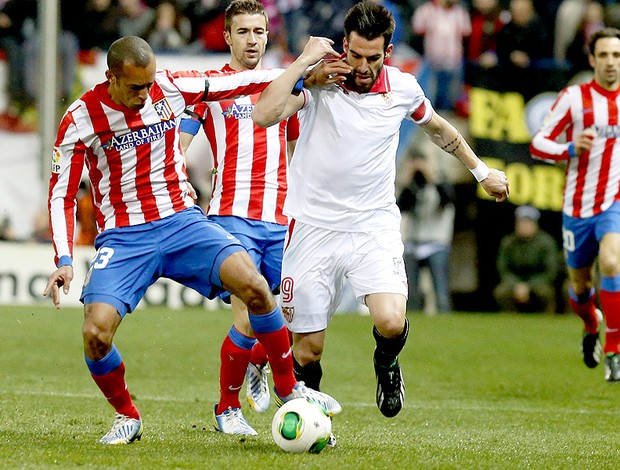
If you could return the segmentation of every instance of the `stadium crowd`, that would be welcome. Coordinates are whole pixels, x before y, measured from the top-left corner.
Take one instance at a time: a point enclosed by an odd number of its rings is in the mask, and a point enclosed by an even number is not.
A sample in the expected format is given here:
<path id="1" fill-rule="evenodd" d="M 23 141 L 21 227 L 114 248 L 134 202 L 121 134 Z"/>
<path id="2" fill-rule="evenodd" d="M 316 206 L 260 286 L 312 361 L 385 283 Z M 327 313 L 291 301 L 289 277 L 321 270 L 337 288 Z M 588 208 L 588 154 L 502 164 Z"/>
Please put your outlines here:
<path id="1" fill-rule="evenodd" d="M 417 68 L 415 74 L 436 109 L 464 117 L 468 111 L 467 91 L 482 70 L 496 70 L 503 79 L 520 84 L 523 75 L 534 69 L 561 69 L 571 76 L 590 69 L 585 48 L 590 35 L 604 26 L 620 26 L 620 5 L 615 1 L 566 0 L 373 0 L 389 9 L 397 22 L 393 56 L 415 57 Z M 62 109 L 85 90 L 80 89 L 79 64 L 91 62 L 94 55 L 106 51 L 112 42 L 120 36 L 135 35 L 146 39 L 157 54 L 197 55 L 229 52 L 224 37 L 224 12 L 229 0 L 64 0 L 60 2 L 59 56 L 61 64 L 58 94 Z M 37 126 L 37 60 L 25 60 L 38 55 L 37 0 L 0 0 L 0 49 L 7 66 L 7 107 L 0 111 L 0 130 L 7 132 L 34 132 Z M 282 63 L 287 64 L 298 54 L 309 35 L 331 37 L 337 50 L 341 50 L 343 37 L 342 24 L 344 15 L 356 0 L 261 0 L 270 18 L 268 50 L 280 55 Z M 50 241 L 43 220 L 33 228 L 33 241 Z M 398 156 L 406 155 L 406 148 L 413 140 L 413 133 L 406 122 L 401 130 L 404 149 Z M 78 242 L 90 245 L 95 234 L 84 222 L 84 233 Z M 4 219 L 2 239 L 11 239 L 10 220 Z M 85 194 L 82 214 L 88 214 L 89 196 Z"/>
<path id="2" fill-rule="evenodd" d="M 444 110 L 457 106 L 464 82 L 470 81 L 478 68 L 500 67 L 507 70 L 534 67 L 561 67 L 576 72 L 589 68 L 584 48 L 589 36 L 603 25 L 614 26 L 620 23 L 620 6 L 616 1 L 558 0 L 375 0 L 393 12 L 397 25 L 393 41 L 396 53 L 418 53 L 427 67 L 420 78 L 437 109 Z M 60 25 L 59 44 L 63 76 L 59 95 L 64 103 L 80 94 L 75 88 L 78 62 L 90 60 L 94 51 L 104 51 L 120 36 L 135 35 L 146 39 L 157 53 L 194 54 L 229 51 L 223 36 L 223 15 L 229 0 L 63 0 L 60 4 Z M 33 110 L 36 100 L 36 60 L 24 60 L 38 55 L 37 0 L 0 0 L 0 46 L 9 67 L 8 106 L 0 115 L 0 129 L 19 132 L 32 130 L 37 125 Z M 270 18 L 269 48 L 294 57 L 298 54 L 308 35 L 330 37 L 338 47 L 342 42 L 342 18 L 356 0 L 261 0 Z M 516 78 L 520 74 L 507 74 Z"/>

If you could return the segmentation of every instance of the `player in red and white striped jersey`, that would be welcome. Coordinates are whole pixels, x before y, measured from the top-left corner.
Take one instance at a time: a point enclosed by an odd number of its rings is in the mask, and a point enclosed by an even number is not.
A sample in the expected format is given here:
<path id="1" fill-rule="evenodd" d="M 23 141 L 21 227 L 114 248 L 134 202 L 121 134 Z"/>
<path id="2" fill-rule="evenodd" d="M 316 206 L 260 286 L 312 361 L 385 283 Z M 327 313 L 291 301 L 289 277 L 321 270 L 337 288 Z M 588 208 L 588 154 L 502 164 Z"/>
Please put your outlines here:
<path id="1" fill-rule="evenodd" d="M 124 37 L 113 43 L 108 52 L 107 81 L 96 86 L 71 105 L 62 120 L 53 152 L 49 202 L 51 225 L 58 269 L 49 278 L 44 294 L 51 294 L 55 305 L 60 306 L 59 289 L 67 293 L 73 278 L 72 259 L 76 198 L 83 166 L 87 165 L 100 232 L 95 241 L 97 252 L 84 282 L 81 299 L 85 306 L 83 330 L 85 360 L 94 380 L 118 415 L 113 426 L 100 442 L 106 444 L 126 444 L 140 438 L 142 431 L 141 417 L 131 398 L 125 382 L 125 368 L 121 355 L 112 340 L 125 314 L 133 311 L 149 286 L 160 277 L 173 279 L 210 298 L 225 290 L 235 293 L 251 308 L 250 321 L 257 337 L 266 345 L 278 394 L 286 400 L 295 396 L 313 394 L 328 406 L 332 398 L 307 389 L 295 381 L 288 334 L 281 314 L 265 281 L 240 242 L 218 225 L 208 220 L 188 195 L 189 190 L 179 134 L 179 120 L 186 107 L 204 100 L 224 99 L 255 92 L 275 77 L 279 72 L 256 71 L 210 77 L 201 73 L 157 71 L 155 57 L 149 45 L 139 37 Z"/>
<path id="2" fill-rule="evenodd" d="M 562 90 L 538 133 L 533 138 L 530 148 L 533 158 L 554 162 L 567 162 L 563 207 L 563 243 L 566 256 L 570 285 L 569 290 L 571 307 L 584 321 L 585 329 L 582 340 L 583 358 L 588 367 L 594 367 L 600 362 L 601 346 L 599 335 L 600 312 L 596 310 L 592 268 L 597 255 L 601 274 L 599 299 L 606 318 L 605 352 L 606 378 L 611 381 L 620 380 L 620 158 L 620 124 L 619 120 L 620 94 L 620 30 L 608 28 L 594 34 L 590 42 L 589 60 L 594 70 L 594 79 L 588 83 L 570 86 Z"/>
<path id="3" fill-rule="evenodd" d="M 181 145 L 186 149 L 202 126 L 208 141 L 213 167 L 213 189 L 207 214 L 209 218 L 222 226 L 242 242 L 272 290 L 279 288 L 284 240 L 289 219 L 282 212 L 287 189 L 288 156 L 292 155 L 299 128 L 296 115 L 267 129 L 256 126 L 250 116 L 259 95 L 254 94 L 231 100 L 196 104 L 189 110 L 181 123 Z M 233 324 L 221 347 L 220 397 L 214 411 L 218 431 L 231 434 L 251 434 L 256 433 L 245 419 L 240 408 L 239 393 L 247 371 L 247 396 L 251 407 L 258 412 L 267 411 L 270 397 L 266 373 L 267 358 L 263 346 L 257 342 L 251 329 L 245 304 L 235 296 L 231 296 Z M 260 69 L 267 43 L 268 19 L 263 6 L 258 0 L 235 0 L 226 8 L 224 37 L 231 50 L 230 62 L 221 69 L 221 73 Z M 208 76 L 216 76 L 219 72 L 213 71 Z"/>

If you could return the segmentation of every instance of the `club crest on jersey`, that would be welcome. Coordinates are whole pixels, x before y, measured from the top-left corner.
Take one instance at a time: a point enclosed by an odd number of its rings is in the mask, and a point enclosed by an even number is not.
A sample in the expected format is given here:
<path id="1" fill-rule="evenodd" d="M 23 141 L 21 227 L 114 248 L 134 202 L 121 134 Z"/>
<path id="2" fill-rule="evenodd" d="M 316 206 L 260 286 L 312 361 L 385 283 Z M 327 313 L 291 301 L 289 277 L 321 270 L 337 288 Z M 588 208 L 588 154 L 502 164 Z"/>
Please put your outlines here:
<path id="1" fill-rule="evenodd" d="M 51 172 L 55 174 L 61 173 L 60 172 L 60 168 L 61 168 L 60 164 L 61 156 L 60 150 L 56 147 L 54 147 L 53 150 L 51 165 Z"/>
<path id="2" fill-rule="evenodd" d="M 170 119 L 146 126 L 138 130 L 123 134 L 114 136 L 106 142 L 102 146 L 105 151 L 112 149 L 118 151 L 122 151 L 137 147 L 137 146 L 157 141 L 163 138 L 166 132 L 175 128 L 176 122 L 174 119 Z"/>
<path id="3" fill-rule="evenodd" d="M 172 115 L 173 115 L 172 110 L 169 104 L 165 98 L 161 100 L 153 103 L 153 107 L 160 118 L 165 121 L 171 119 Z"/>
<path id="4" fill-rule="evenodd" d="M 281 306 L 282 313 L 287 322 L 290 323 L 293 321 L 294 316 L 295 312 L 295 308 L 291 306 L 283 306 L 282 308 Z"/>
<path id="5" fill-rule="evenodd" d="M 251 115 L 254 108 L 254 104 L 240 104 L 234 103 L 229 106 L 223 110 L 222 115 L 227 119 L 238 119 L 236 120 L 245 119 L 251 119 Z"/>

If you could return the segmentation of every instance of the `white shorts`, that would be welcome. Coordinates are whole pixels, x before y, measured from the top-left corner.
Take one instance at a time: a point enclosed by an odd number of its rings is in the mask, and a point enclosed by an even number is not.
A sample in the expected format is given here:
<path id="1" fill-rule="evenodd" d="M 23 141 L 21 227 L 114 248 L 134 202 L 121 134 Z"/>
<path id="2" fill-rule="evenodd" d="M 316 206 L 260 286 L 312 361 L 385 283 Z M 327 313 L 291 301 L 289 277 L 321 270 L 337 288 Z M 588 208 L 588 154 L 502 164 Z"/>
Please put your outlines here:
<path id="1" fill-rule="evenodd" d="M 406 297 L 408 292 L 407 280 L 403 260 L 403 244 L 399 230 L 388 230 L 375 233 L 341 232 L 323 229 L 295 221 L 289 233 L 283 258 L 281 290 L 281 306 L 288 328 L 294 333 L 305 333 L 321 331 L 326 328 L 341 300 L 345 277 L 349 282 L 357 300 L 363 303 L 366 295 L 376 293 L 390 293 L 401 294 Z"/>

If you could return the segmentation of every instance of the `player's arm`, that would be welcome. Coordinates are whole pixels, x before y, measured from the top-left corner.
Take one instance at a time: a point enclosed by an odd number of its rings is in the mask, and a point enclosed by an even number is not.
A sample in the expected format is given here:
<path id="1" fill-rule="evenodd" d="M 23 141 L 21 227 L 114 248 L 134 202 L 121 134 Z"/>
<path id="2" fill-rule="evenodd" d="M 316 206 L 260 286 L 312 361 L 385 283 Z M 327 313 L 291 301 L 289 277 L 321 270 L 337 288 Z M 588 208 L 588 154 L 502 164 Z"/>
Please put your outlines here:
<path id="1" fill-rule="evenodd" d="M 200 113 L 206 112 L 206 103 L 199 103 L 198 105 L 187 108 L 181 118 L 179 127 L 180 133 L 180 140 L 185 166 L 187 168 L 186 152 L 194 138 L 204 123 L 204 115 Z M 198 195 L 192 184 L 188 181 L 186 182 L 188 189 L 191 199 L 198 200 Z"/>
<path id="2" fill-rule="evenodd" d="M 551 163 L 568 160 L 570 158 L 579 156 L 585 151 L 591 148 L 593 139 L 596 134 L 592 129 L 586 129 L 584 132 L 576 134 L 572 142 L 558 142 L 558 138 L 566 133 L 571 128 L 573 121 L 571 110 L 569 91 L 566 89 L 559 95 L 545 119 L 541 127 L 532 140 L 530 147 L 530 153 L 532 158 L 545 161 Z"/>
<path id="3" fill-rule="evenodd" d="M 499 170 L 488 168 L 484 162 L 478 158 L 469 145 L 455 127 L 433 110 L 430 120 L 425 124 L 420 125 L 435 145 L 459 159 L 472 173 L 488 194 L 493 197 L 499 202 L 506 200 L 509 194 L 509 183 L 504 172 Z"/>
<path id="4" fill-rule="evenodd" d="M 199 114 L 200 110 L 204 108 L 204 103 L 201 103 L 195 107 L 188 107 L 181 117 L 179 128 L 180 130 L 180 142 L 184 155 L 204 122 L 204 118 Z"/>
<path id="5" fill-rule="evenodd" d="M 294 96 L 292 92 L 297 83 L 302 80 L 307 68 L 313 65 L 327 55 L 338 56 L 332 47 L 333 41 L 327 38 L 311 36 L 299 57 L 277 78 L 263 91 L 252 112 L 252 118 L 257 125 L 263 127 L 269 127 L 287 118 L 299 110 L 304 105 L 304 97 L 300 95 Z"/>
<path id="6" fill-rule="evenodd" d="M 68 294 L 73 276 L 73 269 L 72 265 L 74 232 L 76 223 L 76 199 L 84 164 L 87 147 L 78 137 L 72 114 L 67 113 L 61 123 L 57 140 L 53 150 L 48 207 L 52 240 L 55 251 L 55 261 L 57 269 L 50 275 L 43 296 L 51 295 L 54 304 L 58 309 L 60 305 L 60 290 L 62 286 L 64 294 Z"/>

